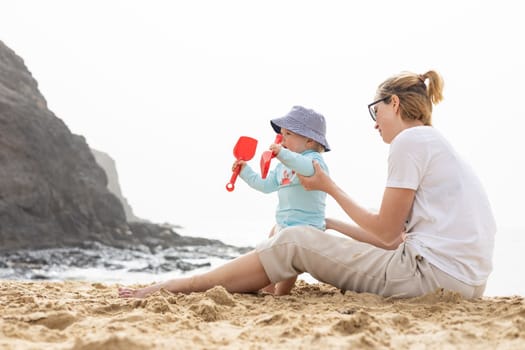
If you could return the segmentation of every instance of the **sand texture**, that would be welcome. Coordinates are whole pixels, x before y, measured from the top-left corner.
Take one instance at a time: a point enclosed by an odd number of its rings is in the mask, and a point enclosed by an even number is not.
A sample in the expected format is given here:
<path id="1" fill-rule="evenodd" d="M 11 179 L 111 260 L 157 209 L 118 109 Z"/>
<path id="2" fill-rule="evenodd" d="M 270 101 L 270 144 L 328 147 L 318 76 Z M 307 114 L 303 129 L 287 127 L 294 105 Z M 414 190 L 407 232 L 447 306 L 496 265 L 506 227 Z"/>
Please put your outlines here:
<path id="1" fill-rule="evenodd" d="M 310 284 L 300 280 L 290 296 L 277 297 L 267 294 L 231 294 L 219 286 L 202 293 L 174 294 L 162 290 L 144 299 L 121 299 L 117 297 L 117 285 L 85 282 L 40 282 L 0 281 L 0 349 L 288 349 L 525 349 L 525 302 L 522 296 L 490 297 L 467 301 L 452 292 L 440 291 L 417 298 L 407 299 L 386 299 L 370 294 L 344 293 L 326 284 Z"/>

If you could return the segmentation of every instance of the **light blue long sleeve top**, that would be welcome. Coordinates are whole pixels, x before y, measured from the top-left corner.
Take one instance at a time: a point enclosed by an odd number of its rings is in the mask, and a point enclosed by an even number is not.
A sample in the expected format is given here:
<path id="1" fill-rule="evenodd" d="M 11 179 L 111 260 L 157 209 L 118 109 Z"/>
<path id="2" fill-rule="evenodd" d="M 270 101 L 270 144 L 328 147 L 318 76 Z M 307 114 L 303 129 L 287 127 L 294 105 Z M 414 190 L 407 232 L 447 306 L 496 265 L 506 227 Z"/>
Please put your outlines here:
<path id="1" fill-rule="evenodd" d="M 321 191 L 306 191 L 301 185 L 296 173 L 306 176 L 310 176 L 314 174 L 314 170 L 312 162 L 314 159 L 319 163 L 322 169 L 328 172 L 328 168 L 319 152 L 308 150 L 301 154 L 282 148 L 276 158 L 281 162 L 276 165 L 275 169 L 270 171 L 266 179 L 262 179 L 261 175 L 257 173 L 247 164 L 240 173 L 240 177 L 251 187 L 264 193 L 278 192 L 278 203 L 276 211 L 276 223 L 283 228 L 290 226 L 304 225 L 308 225 L 316 227 L 324 231 L 325 229 L 325 211 L 326 193 Z"/>

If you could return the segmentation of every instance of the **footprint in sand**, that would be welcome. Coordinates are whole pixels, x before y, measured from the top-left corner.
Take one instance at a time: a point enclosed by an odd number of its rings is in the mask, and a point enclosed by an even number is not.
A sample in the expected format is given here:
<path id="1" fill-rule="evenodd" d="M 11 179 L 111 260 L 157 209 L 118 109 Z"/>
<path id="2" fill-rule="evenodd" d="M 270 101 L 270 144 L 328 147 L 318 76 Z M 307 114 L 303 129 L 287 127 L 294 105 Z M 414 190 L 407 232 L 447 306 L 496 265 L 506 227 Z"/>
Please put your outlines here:
<path id="1" fill-rule="evenodd" d="M 65 329 L 78 320 L 78 318 L 75 314 L 68 312 L 63 311 L 63 312 L 44 313 L 40 312 L 29 316 L 26 321 L 32 324 L 42 325 L 50 329 L 64 330 Z"/>

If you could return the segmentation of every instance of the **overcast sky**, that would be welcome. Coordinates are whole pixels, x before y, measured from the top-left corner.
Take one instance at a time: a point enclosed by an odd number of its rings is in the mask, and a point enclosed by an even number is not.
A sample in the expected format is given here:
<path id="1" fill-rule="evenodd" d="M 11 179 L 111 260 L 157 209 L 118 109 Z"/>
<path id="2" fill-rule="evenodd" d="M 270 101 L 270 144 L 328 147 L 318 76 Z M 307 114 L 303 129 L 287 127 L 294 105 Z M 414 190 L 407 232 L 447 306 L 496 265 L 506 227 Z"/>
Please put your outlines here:
<path id="1" fill-rule="evenodd" d="M 523 41 L 524 26 L 520 1 L 363 1 L 356 3 L 345 1 L 55 1 L 2 1 L 0 16 L 0 39 L 23 58 L 53 112 L 75 133 L 85 136 L 89 145 L 112 156 L 117 163 L 122 190 L 138 216 L 154 221 L 184 225 L 190 234 L 217 237 L 231 243 L 254 243 L 266 235 L 272 224 L 277 195 L 257 193 L 239 180 L 233 193 L 226 192 L 225 185 L 230 177 L 234 145 L 241 134 L 258 138 L 259 144 L 252 166 L 258 170 L 260 155 L 275 138 L 268 120 L 283 115 L 295 104 L 319 110 L 328 120 L 328 141 L 333 149 L 325 157 L 334 179 L 354 198 L 365 207 L 378 208 L 384 187 L 388 146 L 383 143 L 365 107 L 373 99 L 377 85 L 391 75 L 406 70 L 422 73 L 431 68 L 441 73 L 445 81 L 444 102 L 435 108 L 434 123 L 477 171 L 490 196 L 500 228 L 522 227 L 525 170 L 524 107 L 525 56 Z M 328 216 L 345 217 L 332 200 L 328 202 Z"/>

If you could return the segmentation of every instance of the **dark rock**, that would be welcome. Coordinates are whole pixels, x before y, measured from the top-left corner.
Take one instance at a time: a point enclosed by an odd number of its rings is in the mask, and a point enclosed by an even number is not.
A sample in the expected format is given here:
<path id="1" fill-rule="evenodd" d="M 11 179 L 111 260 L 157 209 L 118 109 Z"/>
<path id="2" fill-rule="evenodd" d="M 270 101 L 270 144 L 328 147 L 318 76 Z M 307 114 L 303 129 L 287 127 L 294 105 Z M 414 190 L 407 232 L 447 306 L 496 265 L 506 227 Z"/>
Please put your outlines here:
<path id="1" fill-rule="evenodd" d="M 217 246 L 208 251 L 211 246 L 199 246 L 173 247 L 153 253 L 149 251 L 145 252 L 111 247 L 98 243 L 92 242 L 91 244 L 79 247 L 40 249 L 25 249 L 3 253 L 0 265 L 0 279 L 54 279 L 72 268 L 87 269 L 96 269 L 102 273 L 120 275 L 137 272 L 150 273 L 154 274 L 177 271 L 188 271 L 198 268 L 211 266 L 210 257 L 228 260 L 240 255 L 238 250 L 227 246 Z"/>

